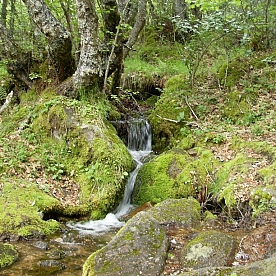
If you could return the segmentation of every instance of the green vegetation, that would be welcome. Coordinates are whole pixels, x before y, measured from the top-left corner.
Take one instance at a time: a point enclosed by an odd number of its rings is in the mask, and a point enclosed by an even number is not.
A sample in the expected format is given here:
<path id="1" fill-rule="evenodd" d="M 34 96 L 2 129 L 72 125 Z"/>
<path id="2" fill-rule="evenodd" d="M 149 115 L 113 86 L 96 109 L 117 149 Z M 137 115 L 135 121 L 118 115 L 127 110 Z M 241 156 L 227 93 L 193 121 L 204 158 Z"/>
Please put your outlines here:
<path id="1" fill-rule="evenodd" d="M 5 243 L 0 243 L 0 269 L 6 266 L 8 266 L 15 262 L 17 259 L 19 255 L 17 251 L 16 250 L 13 245 Z"/>

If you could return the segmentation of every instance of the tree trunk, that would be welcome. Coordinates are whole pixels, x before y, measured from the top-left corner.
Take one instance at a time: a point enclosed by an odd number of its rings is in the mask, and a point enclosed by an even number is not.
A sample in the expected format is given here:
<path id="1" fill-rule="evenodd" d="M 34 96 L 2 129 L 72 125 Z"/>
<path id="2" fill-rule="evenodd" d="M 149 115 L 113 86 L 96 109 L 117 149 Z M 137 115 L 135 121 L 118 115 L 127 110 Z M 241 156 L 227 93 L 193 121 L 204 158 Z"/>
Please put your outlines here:
<path id="1" fill-rule="evenodd" d="M 173 8 L 173 12 L 174 16 L 177 16 L 183 20 L 187 20 L 188 18 L 188 6 L 186 2 L 182 0 L 175 0 L 174 3 Z"/>
<path id="2" fill-rule="evenodd" d="M 75 89 L 82 88 L 89 89 L 95 89 L 97 85 L 99 89 L 102 89 L 104 72 L 103 73 L 101 54 L 101 48 L 98 31 L 98 17 L 96 13 L 95 5 L 94 1 L 88 0 L 76 0 L 76 6 L 78 21 L 79 30 L 81 39 L 81 49 L 79 62 L 76 71 L 73 76 L 73 82 Z"/>
<path id="3" fill-rule="evenodd" d="M 146 22 L 147 8 L 147 0 L 139 0 L 138 3 L 138 10 L 133 28 L 132 28 L 127 42 L 125 45 L 124 53 L 124 57 L 126 57 L 134 45 L 137 40 L 140 33 L 144 27 Z"/>
<path id="4" fill-rule="evenodd" d="M 71 51 L 72 51 L 72 44 L 69 32 L 67 31 L 53 15 L 43 0 L 23 0 L 33 21 L 45 36 L 49 45 L 49 53 L 51 61 L 54 66 L 59 81 L 63 81 L 72 75 L 74 71 L 74 62 Z"/>
<path id="5" fill-rule="evenodd" d="M 7 0 L 3 0 L 2 3 L 1 14 L 1 18 L 2 22 L 4 25 L 5 26 L 6 26 L 7 10 L 7 4 L 8 4 Z"/>

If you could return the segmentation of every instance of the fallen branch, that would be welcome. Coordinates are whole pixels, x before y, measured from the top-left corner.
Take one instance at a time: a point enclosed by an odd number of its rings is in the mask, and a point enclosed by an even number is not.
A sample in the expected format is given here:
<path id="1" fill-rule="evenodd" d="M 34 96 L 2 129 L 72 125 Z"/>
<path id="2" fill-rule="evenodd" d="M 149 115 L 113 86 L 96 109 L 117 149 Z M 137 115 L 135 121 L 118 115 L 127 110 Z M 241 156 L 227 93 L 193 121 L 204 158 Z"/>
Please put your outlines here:
<path id="1" fill-rule="evenodd" d="M 1 106 L 0 110 L 0 114 L 7 108 L 11 101 L 13 97 L 13 93 L 14 95 L 13 91 L 11 91 L 6 98 L 5 103 Z"/>
<path id="2" fill-rule="evenodd" d="M 157 117 L 163 120 L 175 123 L 181 123 L 179 122 L 184 123 L 187 125 L 197 127 L 201 129 L 202 130 L 203 130 L 198 123 L 193 121 L 192 122 L 186 121 L 182 121 L 184 120 L 179 121 L 167 118 L 161 117 L 160 115 L 156 115 Z"/>
<path id="3" fill-rule="evenodd" d="M 195 118 L 197 121 L 199 120 L 196 114 L 190 105 L 188 101 L 188 97 L 186 96 L 185 95 L 185 100 L 187 105 Z"/>

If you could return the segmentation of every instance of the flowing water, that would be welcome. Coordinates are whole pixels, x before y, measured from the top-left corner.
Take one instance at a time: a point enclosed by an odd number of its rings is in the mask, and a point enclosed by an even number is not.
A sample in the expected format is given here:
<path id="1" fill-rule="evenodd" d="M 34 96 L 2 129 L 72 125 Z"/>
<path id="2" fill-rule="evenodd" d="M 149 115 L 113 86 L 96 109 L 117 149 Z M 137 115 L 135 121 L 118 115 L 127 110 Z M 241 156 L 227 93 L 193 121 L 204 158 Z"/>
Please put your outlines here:
<path id="1" fill-rule="evenodd" d="M 121 202 L 114 212 L 109 214 L 102 220 L 91 221 L 85 222 L 71 223 L 67 223 L 68 227 L 81 232 L 80 233 L 97 235 L 98 234 L 104 233 L 114 228 L 119 228 L 123 226 L 124 222 L 120 221 L 119 219 L 130 211 L 133 206 L 131 204 L 131 196 L 134 186 L 137 175 L 139 171 L 143 164 L 142 162 L 143 158 L 150 154 L 151 150 L 151 129 L 149 124 L 146 120 L 142 119 L 133 119 L 129 121 L 127 129 L 127 146 L 131 155 L 136 163 L 136 167 L 134 171 L 130 173 L 125 189 L 123 198 Z M 123 124 L 126 122 L 116 122 L 119 123 Z"/>
<path id="2" fill-rule="evenodd" d="M 137 174 L 143 163 L 143 158 L 151 152 L 151 130 L 147 121 L 143 119 L 134 119 L 129 121 L 126 128 L 127 132 L 124 140 L 127 144 L 129 151 L 136 163 L 136 167 L 134 171 L 130 173 L 126 186 L 123 199 L 113 213 L 109 213 L 104 219 L 95 221 L 79 222 L 67 222 L 63 233 L 52 237 L 48 237 L 42 241 L 18 241 L 12 243 L 16 248 L 20 254 L 17 262 L 11 266 L 0 270 L 0 275 L 13 276 L 26 276 L 59 275 L 65 276 L 69 275 L 82 276 L 82 266 L 85 261 L 91 254 L 104 246 L 114 237 L 117 232 L 125 223 L 118 219 L 126 214 L 132 209 L 131 200 L 131 196 L 134 186 Z M 117 122 L 117 124 L 125 124 L 125 122 Z"/>

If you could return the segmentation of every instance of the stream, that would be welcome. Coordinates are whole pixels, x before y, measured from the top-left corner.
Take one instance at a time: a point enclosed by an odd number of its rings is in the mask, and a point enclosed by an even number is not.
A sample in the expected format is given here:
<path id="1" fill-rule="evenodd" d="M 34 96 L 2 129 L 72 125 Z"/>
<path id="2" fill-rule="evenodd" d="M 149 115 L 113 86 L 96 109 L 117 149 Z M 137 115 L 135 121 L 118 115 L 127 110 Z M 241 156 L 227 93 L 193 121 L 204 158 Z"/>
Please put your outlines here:
<path id="1" fill-rule="evenodd" d="M 107 214 L 105 218 L 101 220 L 92 221 L 70 221 L 65 223 L 63 233 L 48 237 L 43 240 L 20 241 L 10 242 L 15 246 L 19 253 L 19 259 L 12 266 L 4 268 L 0 271 L 0 275 L 15 276 L 26 276 L 59 275 L 67 276 L 71 275 L 78 276 L 82 275 L 82 266 L 87 258 L 94 252 L 106 245 L 116 234 L 119 229 L 126 223 L 119 219 L 132 210 L 134 206 L 131 203 L 131 196 L 139 169 L 142 167 L 144 158 L 151 153 L 151 128 L 147 121 L 143 119 L 133 119 L 127 122 L 127 127 L 123 126 L 127 130 L 124 140 L 136 164 L 136 168 L 130 174 L 125 188 L 124 197 L 113 213 Z M 116 127 L 120 128 L 125 122 L 116 122 Z"/>

